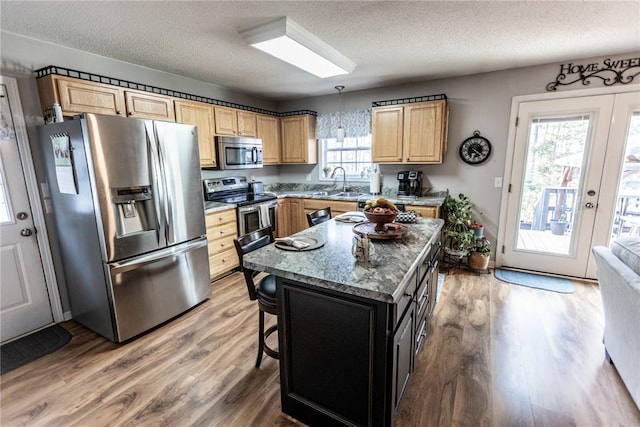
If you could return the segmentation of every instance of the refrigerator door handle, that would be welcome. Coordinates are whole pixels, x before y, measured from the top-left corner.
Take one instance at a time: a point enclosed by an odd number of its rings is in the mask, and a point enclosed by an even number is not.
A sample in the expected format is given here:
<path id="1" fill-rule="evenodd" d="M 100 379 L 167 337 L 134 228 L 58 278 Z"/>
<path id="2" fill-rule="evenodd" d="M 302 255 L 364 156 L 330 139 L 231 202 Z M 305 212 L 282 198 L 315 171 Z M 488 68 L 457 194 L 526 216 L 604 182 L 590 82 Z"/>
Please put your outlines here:
<path id="1" fill-rule="evenodd" d="M 160 162 L 157 156 L 158 150 L 157 144 L 155 139 L 155 135 L 153 131 L 152 122 L 148 121 L 145 124 L 147 140 L 151 161 L 152 179 L 153 187 L 155 190 L 154 203 L 156 218 L 158 225 L 156 232 L 158 243 L 162 244 L 166 244 L 166 234 L 160 237 L 161 230 L 164 232 L 166 228 L 162 208 L 165 204 L 164 192 L 158 175 L 160 166 Z"/>
<path id="2" fill-rule="evenodd" d="M 202 238 L 190 243 L 168 248 L 129 260 L 121 262 L 115 262 L 111 263 L 111 271 L 112 275 L 118 274 L 133 270 L 158 261 L 158 260 L 172 256 L 177 256 L 208 245 L 206 238 Z"/>
<path id="3" fill-rule="evenodd" d="M 174 220 L 172 216 L 173 209 L 172 202 L 174 197 L 172 187 L 173 183 L 167 182 L 168 176 L 166 169 L 169 166 L 167 162 L 170 161 L 163 153 L 163 141 L 165 141 L 165 137 L 161 127 L 154 126 L 158 137 L 158 146 L 159 162 L 161 166 L 160 173 L 161 171 L 162 180 L 166 197 L 164 201 L 165 217 L 165 229 L 167 244 L 171 244 L 175 243 L 173 225 Z"/>

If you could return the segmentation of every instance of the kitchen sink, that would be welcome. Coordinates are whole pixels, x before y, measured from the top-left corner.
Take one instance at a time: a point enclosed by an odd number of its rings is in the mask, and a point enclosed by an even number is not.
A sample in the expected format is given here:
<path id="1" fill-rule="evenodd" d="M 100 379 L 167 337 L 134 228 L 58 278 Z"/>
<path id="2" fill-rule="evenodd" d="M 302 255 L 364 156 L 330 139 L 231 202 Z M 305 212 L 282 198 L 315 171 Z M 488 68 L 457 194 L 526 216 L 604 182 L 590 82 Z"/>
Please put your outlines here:
<path id="1" fill-rule="evenodd" d="M 331 195 L 333 196 L 340 197 L 357 197 L 363 194 L 364 193 L 356 192 L 343 192 L 345 191 L 337 193 Z"/>

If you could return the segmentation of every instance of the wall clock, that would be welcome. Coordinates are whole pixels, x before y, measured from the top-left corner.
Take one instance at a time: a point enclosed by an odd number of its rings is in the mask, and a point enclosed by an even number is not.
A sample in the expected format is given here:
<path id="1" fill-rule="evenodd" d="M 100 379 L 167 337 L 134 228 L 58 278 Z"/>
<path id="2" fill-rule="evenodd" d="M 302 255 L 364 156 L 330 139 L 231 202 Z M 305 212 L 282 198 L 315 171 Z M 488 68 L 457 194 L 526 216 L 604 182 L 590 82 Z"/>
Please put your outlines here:
<path id="1" fill-rule="evenodd" d="M 462 160 L 468 164 L 477 165 L 487 160 L 491 153 L 491 144 L 489 140 L 481 136 L 479 131 L 475 130 L 473 136 L 468 138 L 461 143 L 459 150 L 459 154 Z"/>

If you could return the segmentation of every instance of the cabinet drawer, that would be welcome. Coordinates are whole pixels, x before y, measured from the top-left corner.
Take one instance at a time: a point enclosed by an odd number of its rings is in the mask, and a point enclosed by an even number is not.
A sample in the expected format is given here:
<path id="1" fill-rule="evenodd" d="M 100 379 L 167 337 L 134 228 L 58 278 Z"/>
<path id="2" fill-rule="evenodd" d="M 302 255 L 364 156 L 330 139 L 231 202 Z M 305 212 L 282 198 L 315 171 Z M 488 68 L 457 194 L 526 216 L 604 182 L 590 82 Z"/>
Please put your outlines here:
<path id="1" fill-rule="evenodd" d="M 357 211 L 357 202 L 347 201 L 338 201 L 318 199 L 304 199 L 304 205 L 305 213 L 316 210 L 324 208 L 328 206 L 332 209 L 332 217 L 334 212 L 340 212 Z"/>
<path id="2" fill-rule="evenodd" d="M 237 227 L 235 221 L 234 222 L 226 223 L 214 226 L 207 227 L 207 237 L 210 243 L 214 241 L 228 237 L 237 237 Z"/>
<path id="3" fill-rule="evenodd" d="M 231 210 L 220 211 L 212 213 L 205 215 L 205 220 L 207 229 L 208 229 L 217 225 L 223 224 L 236 221 L 236 214 L 235 209 L 229 209 Z"/>
<path id="4" fill-rule="evenodd" d="M 234 247 L 230 250 L 225 251 L 213 256 L 210 256 L 209 258 L 210 278 L 216 277 L 231 270 L 235 268 L 239 265 L 238 258 Z"/>
<path id="5" fill-rule="evenodd" d="M 236 237 L 235 233 L 232 235 L 228 235 L 227 237 L 215 239 L 210 239 L 208 242 L 208 249 L 209 257 L 231 249 L 235 250 L 234 243 L 233 243 Z"/>
<path id="6" fill-rule="evenodd" d="M 440 207 L 436 206 L 432 206 L 424 207 L 426 206 L 407 205 L 405 210 L 414 210 L 420 216 L 426 218 L 439 218 L 440 212 Z"/>

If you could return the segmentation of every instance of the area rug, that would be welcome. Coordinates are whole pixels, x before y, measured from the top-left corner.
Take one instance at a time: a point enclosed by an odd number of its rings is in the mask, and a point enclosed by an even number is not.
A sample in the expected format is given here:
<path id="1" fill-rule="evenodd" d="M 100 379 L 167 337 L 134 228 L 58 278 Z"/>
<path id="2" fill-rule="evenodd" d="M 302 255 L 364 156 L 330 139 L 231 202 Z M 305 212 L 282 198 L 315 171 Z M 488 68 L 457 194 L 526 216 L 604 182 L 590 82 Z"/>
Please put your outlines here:
<path id="1" fill-rule="evenodd" d="M 71 334 L 61 326 L 57 325 L 40 330 L 29 335 L 3 345 L 0 348 L 0 374 L 4 374 L 61 348 L 71 339 Z"/>
<path id="2" fill-rule="evenodd" d="M 502 281 L 513 284 L 544 290 L 562 293 L 571 293 L 575 292 L 575 288 L 571 281 L 567 279 L 529 273 L 500 269 L 495 269 L 494 272 L 496 278 Z"/>

